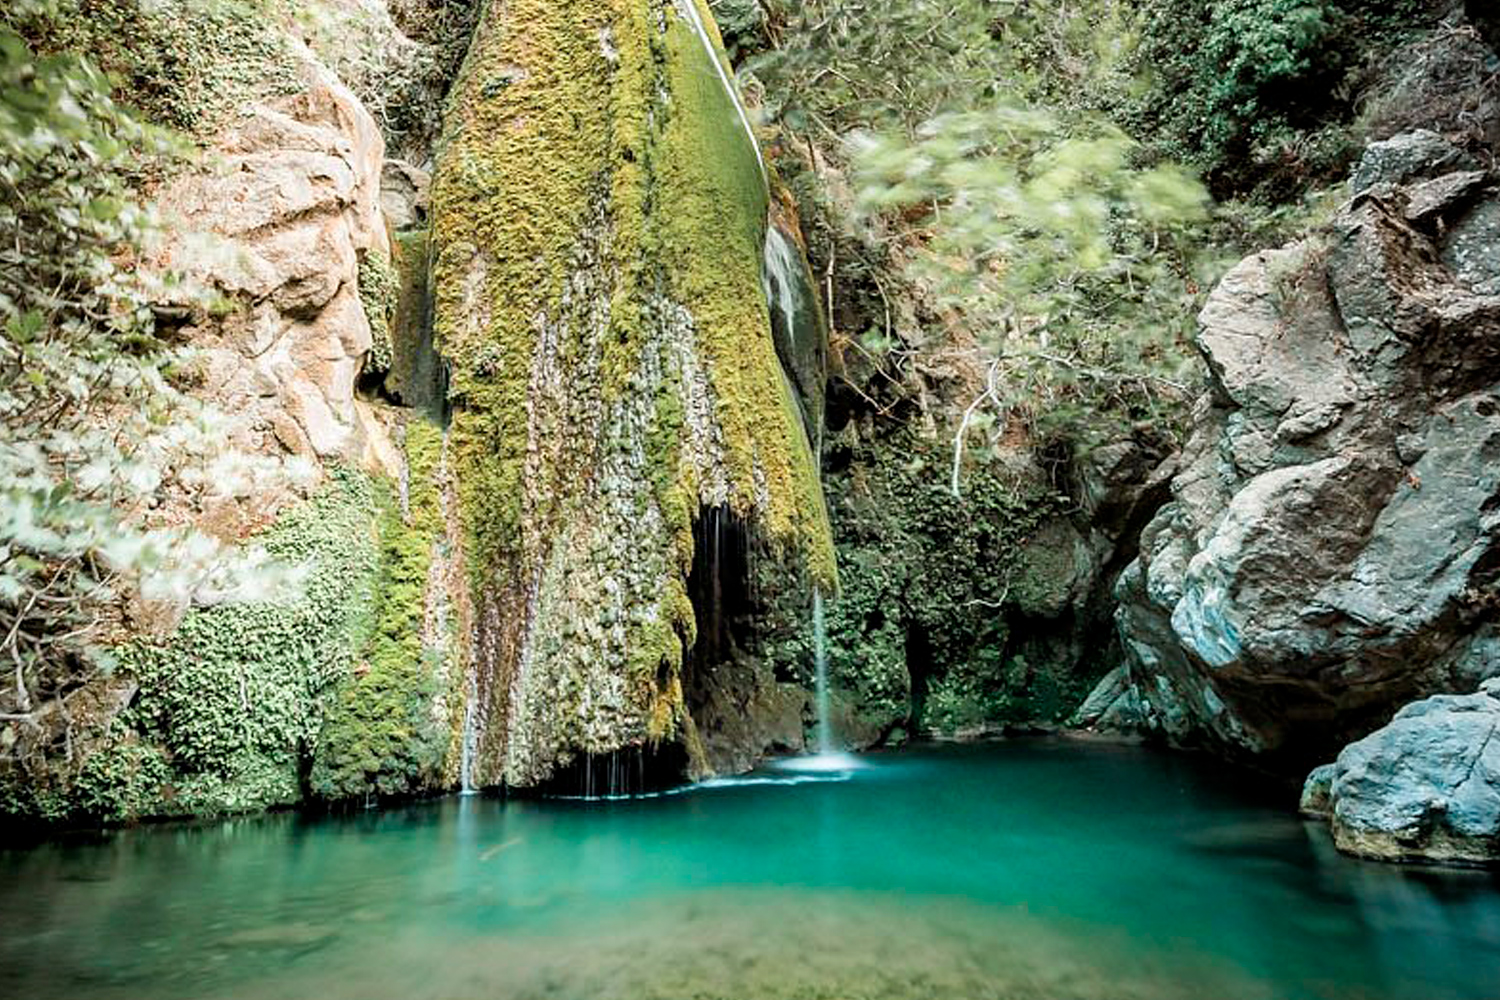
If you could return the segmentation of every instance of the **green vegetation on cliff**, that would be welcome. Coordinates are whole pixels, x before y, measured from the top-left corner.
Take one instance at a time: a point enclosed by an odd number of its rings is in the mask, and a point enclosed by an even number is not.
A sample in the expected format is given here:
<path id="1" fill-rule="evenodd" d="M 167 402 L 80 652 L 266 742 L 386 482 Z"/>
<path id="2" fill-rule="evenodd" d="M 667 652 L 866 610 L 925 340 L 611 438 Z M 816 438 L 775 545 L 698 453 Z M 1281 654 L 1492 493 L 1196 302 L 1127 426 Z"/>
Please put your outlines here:
<path id="1" fill-rule="evenodd" d="M 903 431 L 896 438 L 856 444 L 831 443 L 827 489 L 840 561 L 840 591 L 826 604 L 829 674 L 842 709 L 846 736 L 859 742 L 918 730 L 950 733 L 977 725 L 1062 720 L 1087 690 L 1092 678 L 1069 678 L 1065 664 L 1028 664 L 1009 635 L 1008 614 L 1026 602 L 1031 591 L 1051 586 L 1057 568 L 1037 564 L 1026 543 L 1059 509 L 1059 499 L 1042 484 L 1014 481 L 983 470 L 972 475 L 962 498 L 948 490 L 945 446 Z M 779 672 L 811 686 L 811 636 L 801 595 L 785 594 L 778 599 L 766 654 Z"/>
<path id="2" fill-rule="evenodd" d="M 117 100 L 137 110 L 146 120 L 196 136 L 206 136 L 228 123 L 236 112 L 252 101 L 298 92 L 303 86 L 287 36 L 275 28 L 281 0 L 54 0 L 24 22 L 21 29 L 45 51 L 84 53 L 111 78 Z"/>
<path id="3" fill-rule="evenodd" d="M 516 0 L 483 16 L 454 96 L 434 189 L 434 257 L 437 342 L 451 365 L 452 451 L 485 654 L 481 669 L 498 690 L 488 698 L 487 767 L 508 755 L 513 774 L 529 780 L 572 747 L 596 751 L 675 735 L 684 720 L 679 669 L 696 628 L 685 582 L 693 557 L 693 524 L 703 506 L 726 506 L 798 562 L 831 579 L 834 560 L 811 450 L 772 344 L 760 273 L 767 209 L 766 176 L 733 97 L 707 12 L 617 0 L 601 3 Z M 518 729 L 505 751 L 499 700 L 513 690 L 532 705 L 507 710 Z M 545 703 L 535 681 L 510 687 L 523 658 L 556 689 Z M 602 699 L 625 709 L 615 722 L 589 707 Z M 533 717 L 557 714 L 561 733 Z"/>
<path id="4" fill-rule="evenodd" d="M 405 514 L 395 498 L 385 498 L 380 517 L 380 568 L 373 600 L 373 629 L 349 675 L 341 681 L 323 722 L 310 777 L 311 790 L 321 798 L 338 800 L 369 795 L 402 795 L 441 785 L 440 775 L 449 740 L 448 720 L 435 711 L 444 650 L 424 643 L 424 625 L 433 548 L 443 537 L 444 528 L 437 479 L 442 446 L 440 430 L 425 422 L 413 421 L 407 428 L 408 487 Z"/>
<path id="5" fill-rule="evenodd" d="M 1103 95 L 1154 150 L 1201 168 L 1220 197 L 1255 192 L 1262 201 L 1295 200 L 1309 184 L 1342 182 L 1363 143 L 1353 126 L 1359 93 L 1373 81 L 1372 65 L 1397 44 L 1438 23 L 1446 5 L 1432 0 L 1230 0 L 1205 6 L 1196 0 L 1141 0 L 1136 16 L 1139 45 L 1130 57 L 1130 67 L 1150 83 L 1136 95 Z"/>
<path id="6" fill-rule="evenodd" d="M 368 479 L 353 473 L 335 472 L 328 486 L 307 502 L 290 508 L 259 540 L 274 558 L 307 568 L 301 586 L 272 601 L 192 609 L 167 642 L 140 642 L 122 654 L 123 664 L 140 683 L 140 694 L 126 716 L 141 737 L 160 746 L 171 762 L 172 780 L 162 791 L 159 812 L 190 814 L 237 812 L 299 802 L 303 763 L 315 745 L 321 725 L 324 695 L 348 672 L 370 626 L 370 609 L 376 597 L 379 563 L 376 528 L 377 490 Z"/>
<path id="7" fill-rule="evenodd" d="M 122 695 L 97 731 L 78 744 L 76 765 L 13 775 L 0 785 L 0 812 L 44 820 L 90 818 L 120 821 L 161 815 L 212 815 L 294 804 L 302 799 L 302 773 L 321 726 L 323 696 L 346 672 L 368 629 L 378 565 L 375 530 L 376 490 L 365 477 L 339 471 L 315 497 L 289 509 L 257 540 L 274 559 L 304 568 L 301 580 L 272 599 L 194 607 L 165 640 L 138 639 L 117 650 L 113 674 Z"/>

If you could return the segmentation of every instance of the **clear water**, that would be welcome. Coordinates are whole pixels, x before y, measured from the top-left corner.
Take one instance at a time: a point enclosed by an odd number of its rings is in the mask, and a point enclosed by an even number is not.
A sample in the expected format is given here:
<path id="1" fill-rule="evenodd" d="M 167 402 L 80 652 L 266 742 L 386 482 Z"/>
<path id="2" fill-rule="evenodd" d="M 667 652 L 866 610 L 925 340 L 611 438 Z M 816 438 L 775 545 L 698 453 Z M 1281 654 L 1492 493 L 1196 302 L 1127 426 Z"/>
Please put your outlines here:
<path id="1" fill-rule="evenodd" d="M 946 1000 L 1106 998 L 1314 998 L 1438 1000 L 1500 996 L 1500 884 L 1492 873 L 1442 874 L 1362 863 L 1336 856 L 1323 833 L 1285 813 L 1241 778 L 1197 760 L 1134 749 L 1052 741 L 972 747 L 931 747 L 865 758 L 862 770 L 826 776 L 772 772 L 656 799 L 604 803 L 503 801 L 477 796 L 339 819 L 259 818 L 197 828 L 148 829 L 0 854 L 0 983 L 15 998 L 543 998 L 643 1000 Z"/>

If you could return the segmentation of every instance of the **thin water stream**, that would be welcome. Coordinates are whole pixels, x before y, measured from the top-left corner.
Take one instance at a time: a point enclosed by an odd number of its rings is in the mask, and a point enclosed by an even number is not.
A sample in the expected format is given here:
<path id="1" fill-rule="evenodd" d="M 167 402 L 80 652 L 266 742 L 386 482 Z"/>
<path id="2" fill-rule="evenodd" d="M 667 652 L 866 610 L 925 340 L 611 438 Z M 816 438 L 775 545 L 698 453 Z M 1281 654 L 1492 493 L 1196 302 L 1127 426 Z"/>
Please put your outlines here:
<path id="1" fill-rule="evenodd" d="M 815 587 L 813 594 L 813 624 L 817 711 L 818 715 L 818 751 L 820 755 L 828 755 L 835 751 L 830 717 L 829 690 L 827 673 L 826 628 L 822 593 L 820 588 Z"/>

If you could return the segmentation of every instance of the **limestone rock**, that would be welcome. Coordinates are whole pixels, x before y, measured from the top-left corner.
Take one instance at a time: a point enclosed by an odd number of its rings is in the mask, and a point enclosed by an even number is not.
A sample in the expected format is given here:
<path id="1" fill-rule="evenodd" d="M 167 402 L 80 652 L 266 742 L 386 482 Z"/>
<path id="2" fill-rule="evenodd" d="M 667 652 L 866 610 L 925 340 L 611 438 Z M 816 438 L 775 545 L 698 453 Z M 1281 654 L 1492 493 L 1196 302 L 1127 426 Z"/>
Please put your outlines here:
<path id="1" fill-rule="evenodd" d="M 1338 755 L 1328 793 L 1328 811 L 1336 844 L 1344 852 L 1381 859 L 1480 863 L 1500 861 L 1500 680 L 1490 680 L 1474 695 L 1437 695 L 1404 707 L 1388 725 L 1347 747 Z M 1326 776 L 1327 768 L 1320 768 L 1313 777 Z"/>
<path id="2" fill-rule="evenodd" d="M 1131 688 L 1130 674 L 1124 666 L 1114 668 L 1100 681 L 1069 721 L 1071 725 L 1081 727 L 1093 726 L 1113 710 L 1117 710 L 1121 701 L 1129 696 Z"/>
<path id="3" fill-rule="evenodd" d="M 1489 671 L 1493 651 L 1478 638 L 1490 613 L 1483 599 L 1500 555 L 1500 300 L 1468 272 L 1500 261 L 1500 239 L 1485 220 L 1500 207 L 1491 177 L 1469 171 L 1359 195 L 1334 220 L 1331 237 L 1249 257 L 1225 276 L 1203 310 L 1198 343 L 1210 366 L 1211 391 L 1200 404 L 1169 502 L 1142 534 L 1139 561 L 1120 578 L 1117 620 L 1128 659 L 1135 706 L 1146 726 L 1178 743 L 1208 742 L 1235 752 L 1281 755 L 1301 767 L 1380 725 L 1401 704 Z M 1438 137 L 1415 135 L 1371 148 L 1355 186 L 1421 174 L 1450 159 Z"/>
<path id="4" fill-rule="evenodd" d="M 397 230 L 413 229 L 425 224 L 429 210 L 431 179 L 427 171 L 401 160 L 389 159 L 384 162 L 380 192 L 380 204 L 390 225 Z"/>
<path id="5" fill-rule="evenodd" d="M 1331 814 L 1332 808 L 1331 799 L 1333 782 L 1337 773 L 1337 764 L 1325 764 L 1314 769 L 1307 778 L 1300 799 L 1299 810 L 1303 815 L 1313 818 L 1326 818 Z"/>
<path id="6" fill-rule="evenodd" d="M 377 422 L 359 416 L 355 383 L 371 343 L 371 331 L 358 291 L 358 259 L 365 253 L 389 253 L 380 202 L 384 142 L 373 118 L 347 88 L 315 62 L 307 63 L 311 84 L 300 94 L 248 110 L 240 125 L 222 138 L 209 166 L 174 180 L 161 195 L 160 205 L 174 227 L 164 255 L 169 266 L 230 300 L 227 316 L 196 315 L 186 333 L 206 357 L 208 396 L 224 411 L 245 418 L 245 439 L 237 443 L 251 452 L 286 449 L 314 459 L 359 462 L 373 456 L 388 458 L 394 451 Z"/>

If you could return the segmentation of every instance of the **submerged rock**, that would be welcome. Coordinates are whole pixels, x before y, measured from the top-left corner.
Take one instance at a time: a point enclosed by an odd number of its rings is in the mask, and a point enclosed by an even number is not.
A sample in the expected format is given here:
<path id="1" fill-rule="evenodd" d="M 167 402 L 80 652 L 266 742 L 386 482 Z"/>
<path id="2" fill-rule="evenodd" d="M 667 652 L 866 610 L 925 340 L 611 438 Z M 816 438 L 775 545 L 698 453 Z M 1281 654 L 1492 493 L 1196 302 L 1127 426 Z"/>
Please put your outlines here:
<path id="1" fill-rule="evenodd" d="M 1404 707 L 1388 725 L 1343 749 L 1335 764 L 1318 768 L 1308 780 L 1309 790 L 1320 784 L 1325 788 L 1321 811 L 1308 809 L 1308 795 L 1304 793 L 1304 811 L 1329 817 L 1336 845 L 1347 853 L 1379 859 L 1482 863 L 1500 861 L 1500 679 L 1491 679 L 1474 695 L 1438 695 Z"/>
<path id="2" fill-rule="evenodd" d="M 1424 184 L 1380 187 L 1357 197 L 1334 219 L 1327 236 L 1247 258 L 1225 277 L 1203 310 L 1198 343 L 1211 368 L 1212 392 L 1200 401 L 1172 498 L 1142 534 L 1140 558 L 1121 577 L 1117 618 L 1127 655 L 1135 710 L 1145 726 L 1178 743 L 1207 742 L 1240 753 L 1281 755 L 1302 766 L 1373 729 L 1411 698 L 1443 690 L 1471 690 L 1491 660 L 1483 640 L 1500 541 L 1500 300 L 1490 292 L 1483 263 L 1500 259 L 1500 244 L 1482 235 L 1483 222 L 1500 204 L 1492 174 L 1441 173 L 1450 162 L 1434 135 L 1388 143 L 1396 152 L 1368 157 L 1385 179 L 1440 174 Z"/>

